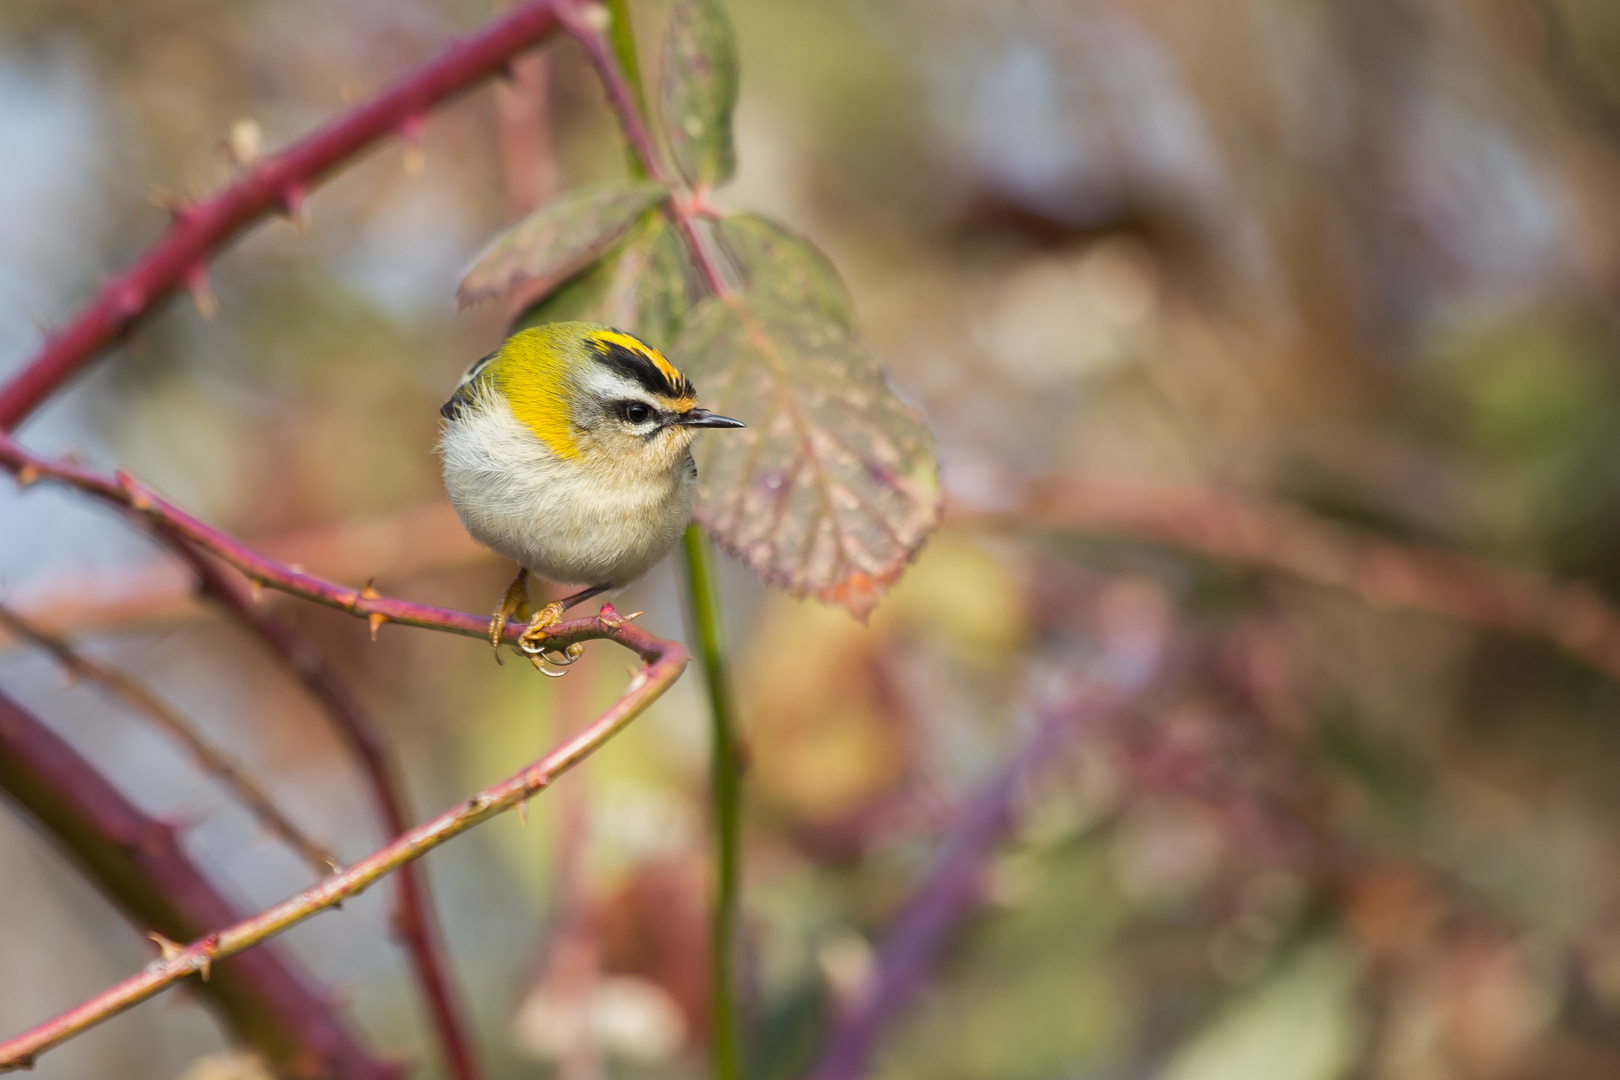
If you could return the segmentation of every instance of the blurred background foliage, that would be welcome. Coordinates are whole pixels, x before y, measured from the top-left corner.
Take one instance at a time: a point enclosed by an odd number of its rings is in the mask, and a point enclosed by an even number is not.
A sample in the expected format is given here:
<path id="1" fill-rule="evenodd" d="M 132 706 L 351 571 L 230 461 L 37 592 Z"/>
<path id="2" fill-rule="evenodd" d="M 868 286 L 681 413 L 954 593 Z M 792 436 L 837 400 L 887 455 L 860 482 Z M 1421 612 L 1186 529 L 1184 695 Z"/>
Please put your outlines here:
<path id="1" fill-rule="evenodd" d="M 743 49 L 738 176 L 719 204 L 769 213 L 816 240 L 840 267 L 894 387 L 930 419 L 953 503 L 1001 509 L 1030 477 L 1069 472 L 1235 488 L 1398 537 L 1439 543 L 1620 592 L 1620 199 L 1620 10 L 1604 0 L 899 1 L 729 2 Z M 953 944 L 937 977 L 884 1040 L 875 1074 L 890 1078 L 1577 1078 L 1620 1072 L 1620 690 L 1546 645 L 1367 606 L 1354 597 L 1116 537 L 972 531 L 948 523 L 868 625 L 772 594 L 734 566 L 723 581 L 748 729 L 747 994 L 754 1076 L 801 1076 L 831 1008 L 870 978 L 876 942 L 965 799 L 1028 736 L 1030 686 L 1081 661 L 1120 589 L 1162 614 L 1169 659 L 1143 701 L 1077 736 L 1019 797 L 1012 834 L 985 870 L 985 907 Z M 515 91 L 473 93 L 431 120 L 419 149 L 385 147 L 313 194 L 301 224 L 265 225 L 215 264 L 216 319 L 176 302 L 27 426 L 30 444 L 127 468 L 196 514 L 248 538 L 309 535 L 307 563 L 422 600 L 478 609 L 510 572 L 446 526 L 435 455 L 436 411 L 463 367 L 501 337 L 501 312 L 455 313 L 455 282 L 484 241 L 541 193 L 623 173 L 623 149 L 580 52 L 555 45 L 539 81 L 548 125 L 513 123 Z M 216 190 L 238 159 L 281 145 L 493 13 L 466 0 L 4 0 L 0 29 L 0 371 L 162 228 L 165 200 Z M 699 1076 L 706 893 L 704 712 L 690 675 L 650 715 L 536 804 L 530 825 L 499 819 L 426 862 L 492 1076 Z M 309 703 L 237 632 L 179 596 L 152 549 L 111 516 L 62 493 L 0 491 L 0 586 L 29 612 L 97 626 L 89 651 L 151 681 L 264 778 L 301 824 L 351 859 L 380 841 L 351 769 Z M 469 642 L 386 627 L 376 645 L 341 615 L 285 604 L 389 727 L 423 814 L 516 767 L 622 687 L 622 659 L 603 645 L 556 685 Z M 0 679 L 152 811 L 185 824 L 188 848 L 246 906 L 279 900 L 308 876 L 160 736 L 15 648 L 0 654 Z M 146 945 L 16 815 L 0 815 L 0 1031 L 16 1031 L 143 964 Z M 377 1045 L 436 1066 L 378 889 L 286 937 Z M 40 1062 L 43 1076 L 245 1076 L 208 1013 L 178 994 L 106 1024 Z M 620 604 L 662 635 L 681 630 L 667 567 Z M 657 2 L 633 5 L 646 43 L 664 20 Z M 359 545 L 336 552 L 328 527 L 347 523 Z"/>

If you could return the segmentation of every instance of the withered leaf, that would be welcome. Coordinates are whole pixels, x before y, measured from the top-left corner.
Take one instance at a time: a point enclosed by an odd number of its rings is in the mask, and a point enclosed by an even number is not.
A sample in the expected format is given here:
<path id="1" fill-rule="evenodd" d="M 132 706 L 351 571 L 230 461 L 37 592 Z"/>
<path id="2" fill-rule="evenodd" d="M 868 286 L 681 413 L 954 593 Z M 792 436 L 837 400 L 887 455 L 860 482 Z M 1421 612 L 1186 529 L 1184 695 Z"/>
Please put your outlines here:
<path id="1" fill-rule="evenodd" d="M 699 483 L 696 516 L 717 542 L 746 562 L 766 580 L 797 594 L 839 604 L 863 620 L 889 584 L 896 580 L 940 517 L 941 504 L 935 445 L 919 414 L 893 396 L 873 358 L 847 327 L 812 308 L 783 306 L 764 281 L 733 297 L 707 299 L 693 311 L 673 353 L 694 378 L 705 406 L 748 423 L 746 430 L 713 432 L 698 441 Z"/>
<path id="2" fill-rule="evenodd" d="M 688 307 L 685 251 L 660 212 L 649 211 L 613 249 L 523 312 L 513 325 L 513 331 L 548 322 L 578 320 L 605 323 L 631 332 L 662 349 L 672 345 Z"/>
<path id="3" fill-rule="evenodd" d="M 811 309 L 853 333 L 855 329 L 854 305 L 833 263 L 810 241 L 771 219 L 755 214 L 746 213 L 727 216 L 719 223 L 718 234 L 722 245 L 737 264 L 753 292 L 771 295 L 786 307 Z"/>
<path id="4" fill-rule="evenodd" d="M 492 299 L 505 300 L 517 309 L 546 295 L 597 258 L 668 194 L 660 184 L 643 181 L 617 181 L 580 187 L 563 194 L 495 238 L 464 277 L 457 294 L 461 307 Z"/>
<path id="5" fill-rule="evenodd" d="M 733 26 L 720 0 L 675 0 L 670 15 L 664 50 L 662 97 L 662 115 L 670 149 L 684 177 L 695 186 L 708 187 L 726 183 L 735 171 L 732 117 L 739 90 L 739 62 Z"/>

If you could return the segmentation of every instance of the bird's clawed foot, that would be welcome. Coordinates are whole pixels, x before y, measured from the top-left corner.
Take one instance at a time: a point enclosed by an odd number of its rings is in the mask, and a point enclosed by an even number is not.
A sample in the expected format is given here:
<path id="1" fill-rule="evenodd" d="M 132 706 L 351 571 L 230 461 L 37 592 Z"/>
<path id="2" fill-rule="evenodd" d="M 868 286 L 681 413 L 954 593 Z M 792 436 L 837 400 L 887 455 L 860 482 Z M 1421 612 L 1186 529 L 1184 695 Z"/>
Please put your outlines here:
<path id="1" fill-rule="evenodd" d="M 571 644 L 559 652 L 547 645 L 548 629 L 560 621 L 565 608 L 564 601 L 553 601 L 534 614 L 518 641 L 518 647 L 530 660 L 536 669 L 549 676 L 556 677 L 562 675 L 562 671 L 553 672 L 545 666 L 547 662 L 564 669 L 573 663 L 583 654 L 584 644 L 579 642 Z"/>
<path id="2" fill-rule="evenodd" d="M 530 572 L 525 568 L 521 568 L 506 589 L 493 615 L 489 630 L 489 636 L 498 664 L 503 663 L 500 651 L 507 621 L 512 617 L 525 618 L 528 614 L 527 580 Z"/>
<path id="3" fill-rule="evenodd" d="M 561 600 L 550 602 L 533 615 L 515 644 L 537 669 L 548 676 L 557 677 L 564 672 L 550 670 L 546 665 L 564 669 L 579 659 L 584 653 L 584 643 L 576 642 L 560 649 L 549 644 L 549 628 L 557 624 L 568 607 L 610 589 L 611 585 L 604 584 L 591 587 Z M 493 614 L 489 630 L 489 637 L 498 663 L 502 662 L 500 652 L 508 620 L 514 616 L 521 618 L 528 617 L 527 569 L 520 568 Z M 604 607 L 604 615 L 613 612 L 610 604 Z"/>

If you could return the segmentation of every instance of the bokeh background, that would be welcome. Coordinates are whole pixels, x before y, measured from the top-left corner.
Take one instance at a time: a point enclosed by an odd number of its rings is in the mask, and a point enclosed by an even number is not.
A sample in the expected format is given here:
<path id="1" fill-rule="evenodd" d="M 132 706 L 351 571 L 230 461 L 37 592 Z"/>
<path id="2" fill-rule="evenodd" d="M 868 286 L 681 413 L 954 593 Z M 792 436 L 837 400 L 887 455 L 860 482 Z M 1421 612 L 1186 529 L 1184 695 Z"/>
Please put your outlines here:
<path id="1" fill-rule="evenodd" d="M 815 239 L 841 268 L 894 388 L 929 417 L 951 507 L 1006 512 L 992 533 L 953 513 L 869 625 L 771 592 L 730 563 L 722 580 L 748 739 L 745 963 L 753 1077 L 803 1075 L 829 1016 L 869 979 L 886 927 L 980 787 L 1028 742 L 1048 682 L 1078 672 L 1122 620 L 1163 647 L 1150 690 L 1076 730 L 1017 791 L 1011 823 L 933 979 L 881 1041 L 878 1077 L 1483 1080 L 1620 1075 L 1620 695 L 1614 681 L 1549 646 L 1120 535 L 1017 527 L 1020 484 L 1052 475 L 1239 491 L 1373 531 L 1620 590 L 1620 8 L 1605 0 L 1251 0 L 731 1 L 744 62 L 737 181 L 716 202 L 773 214 Z M 30 446 L 128 469 L 190 511 L 322 573 L 466 610 L 489 607 L 511 571 L 460 535 L 436 476 L 437 410 L 461 369 L 501 338 L 499 312 L 454 310 L 455 282 L 487 237 L 550 191 L 623 170 L 623 150 L 580 53 L 559 43 L 516 89 L 480 90 L 431 118 L 419 150 L 389 145 L 313 193 L 302 224 L 267 223 L 216 262 L 217 318 L 176 301 L 24 428 Z M 0 374 L 162 229 L 167 201 L 218 189 L 238 159 L 282 145 L 494 13 L 488 3 L 417 0 L 5 0 L 0 6 Z M 424 864 L 492 1077 L 702 1076 L 707 728 L 694 671 L 642 721 L 535 804 L 526 828 L 509 814 L 435 853 Z M 123 521 L 66 493 L 0 490 L 0 597 L 159 688 L 267 783 L 298 822 L 351 859 L 382 840 L 357 775 L 308 699 Z M 626 664 L 604 643 L 558 682 L 494 661 L 478 642 L 386 626 L 375 645 L 354 619 L 269 598 L 320 644 L 391 735 L 422 816 L 515 769 L 619 692 Z M 0 680 L 152 812 L 183 824 L 188 850 L 245 908 L 277 901 L 310 877 L 163 736 L 26 650 L 6 648 Z M 0 1031 L 18 1031 L 140 967 L 151 947 L 11 808 L 0 814 Z M 379 1048 L 438 1066 L 378 889 L 282 939 Z M 214 1078 L 247 1073 L 200 1002 L 172 992 L 42 1058 L 41 1077 Z M 682 633 L 678 584 L 666 566 L 619 604 L 660 635 Z M 653 62 L 663 6 L 635 4 L 644 57 Z"/>

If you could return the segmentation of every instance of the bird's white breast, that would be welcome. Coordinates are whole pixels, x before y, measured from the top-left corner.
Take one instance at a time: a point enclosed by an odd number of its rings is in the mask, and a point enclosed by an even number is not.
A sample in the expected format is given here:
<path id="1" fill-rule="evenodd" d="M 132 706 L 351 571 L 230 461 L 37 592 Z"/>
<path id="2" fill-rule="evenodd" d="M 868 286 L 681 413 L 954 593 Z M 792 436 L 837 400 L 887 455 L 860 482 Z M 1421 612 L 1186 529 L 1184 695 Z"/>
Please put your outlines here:
<path id="1" fill-rule="evenodd" d="M 648 471 L 560 458 L 515 416 L 502 396 L 482 393 L 445 426 L 440 443 L 446 487 L 461 520 L 474 538 L 547 580 L 560 583 L 621 586 L 645 573 L 674 546 L 689 520 L 694 482 L 684 463 Z"/>

